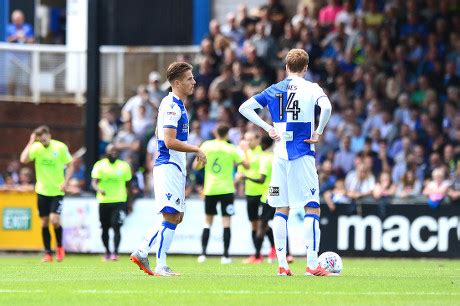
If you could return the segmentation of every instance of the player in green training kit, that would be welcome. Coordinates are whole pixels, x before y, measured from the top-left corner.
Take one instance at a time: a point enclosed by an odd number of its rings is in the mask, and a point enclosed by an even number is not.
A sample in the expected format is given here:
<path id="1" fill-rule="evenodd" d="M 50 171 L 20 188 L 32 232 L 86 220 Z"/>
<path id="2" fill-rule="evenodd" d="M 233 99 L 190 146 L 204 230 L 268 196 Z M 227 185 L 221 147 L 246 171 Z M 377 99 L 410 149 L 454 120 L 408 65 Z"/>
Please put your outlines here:
<path id="1" fill-rule="evenodd" d="M 267 223 L 274 218 L 275 209 L 267 204 L 267 199 L 271 177 L 272 169 L 273 153 L 272 149 L 273 141 L 267 134 L 261 138 L 261 147 L 263 151 L 260 156 L 260 169 L 259 167 L 260 177 L 257 179 L 253 179 L 254 182 L 263 183 L 263 192 L 260 200 L 259 217 L 256 236 L 255 247 L 256 251 L 254 257 L 251 257 L 245 262 L 250 263 L 260 263 L 263 259 L 261 255 L 261 250 L 263 242 L 265 236 L 271 229 Z M 276 258 L 276 251 L 273 245 L 271 245 L 271 251 L 269 257 L 269 261 Z"/>
<path id="2" fill-rule="evenodd" d="M 247 214 L 252 226 L 252 239 L 255 248 L 256 246 L 256 236 L 259 217 L 260 199 L 263 193 L 264 184 L 259 180 L 260 176 L 260 158 L 262 154 L 262 149 L 260 145 L 260 136 L 251 130 L 245 133 L 243 141 L 242 142 L 249 147 L 248 153 L 249 169 L 238 168 L 238 173 L 235 181 L 245 180 L 245 192 L 247 203 Z M 243 263 L 261 263 L 262 258 L 255 260 L 255 256 L 251 256 L 243 261 Z M 270 230 L 267 234 L 271 244 L 274 246 L 273 234 Z"/>
<path id="3" fill-rule="evenodd" d="M 97 194 L 97 198 L 99 202 L 99 214 L 102 230 L 102 239 L 106 252 L 103 260 L 118 260 L 118 250 L 121 239 L 120 229 L 126 217 L 128 192 L 127 194 L 128 184 L 132 178 L 130 165 L 125 161 L 118 159 L 118 150 L 110 143 L 106 149 L 107 156 L 95 163 L 91 174 L 92 178 L 92 185 Z M 111 253 L 109 247 L 109 230 L 111 227 L 114 232 L 114 252 Z"/>
<path id="4" fill-rule="evenodd" d="M 228 142 L 228 135 L 229 127 L 223 124 L 219 124 L 214 131 L 215 140 L 206 141 L 201 145 L 201 149 L 207 157 L 208 162 L 205 167 L 204 189 L 205 201 L 205 210 L 206 218 L 202 236 L 202 255 L 198 257 L 198 262 L 203 263 L 206 259 L 206 251 L 210 234 L 210 229 L 212 225 L 214 216 L 217 215 L 217 205 L 220 201 L 223 227 L 224 252 L 220 262 L 223 264 L 228 264 L 232 262 L 228 252 L 230 244 L 231 233 L 230 229 L 231 217 L 234 213 L 234 194 L 235 190 L 233 180 L 234 167 L 240 164 L 244 167 L 248 167 L 247 160 L 243 161 L 241 156 L 238 153 L 236 147 Z M 204 167 L 196 159 L 194 162 L 194 169 L 200 169 Z"/>
<path id="5" fill-rule="evenodd" d="M 53 225 L 57 244 L 56 254 L 56 258 L 59 262 L 64 259 L 65 253 L 62 243 L 62 228 L 60 222 L 60 214 L 62 210 L 62 203 L 66 188 L 73 173 L 73 169 L 72 158 L 66 145 L 59 141 L 52 139 L 48 126 L 39 126 L 31 135 L 28 143 L 22 152 L 20 157 L 20 161 L 25 164 L 31 161 L 35 161 L 36 184 L 35 189 L 37 195 L 39 215 L 41 219 L 43 243 L 44 241 L 45 254 L 42 261 L 47 262 L 52 262 L 51 242 L 51 238 L 49 230 L 49 221 Z M 64 169 L 68 165 L 65 175 L 64 174 Z"/>

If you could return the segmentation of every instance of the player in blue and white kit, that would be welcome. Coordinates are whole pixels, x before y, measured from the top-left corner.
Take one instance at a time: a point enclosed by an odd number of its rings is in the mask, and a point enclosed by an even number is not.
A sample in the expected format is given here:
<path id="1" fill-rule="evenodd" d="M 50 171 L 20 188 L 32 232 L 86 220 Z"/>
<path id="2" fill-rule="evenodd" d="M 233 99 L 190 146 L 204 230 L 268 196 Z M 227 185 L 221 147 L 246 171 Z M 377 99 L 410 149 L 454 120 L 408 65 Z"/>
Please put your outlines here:
<path id="1" fill-rule="evenodd" d="M 176 227 L 182 220 L 185 209 L 186 156 L 186 152 L 196 153 L 197 160 L 202 164 L 206 164 L 206 157 L 198 146 L 187 144 L 189 132 L 189 123 L 184 103 L 185 99 L 192 94 L 196 83 L 193 77 L 191 64 L 181 62 L 174 62 L 167 68 L 167 78 L 172 87 L 172 92 L 162 100 L 159 109 L 157 123 L 157 134 L 159 155 L 155 162 L 154 175 L 154 188 L 157 211 L 163 215 L 163 219 L 161 223 L 154 226 L 148 233 L 138 249 L 131 254 L 131 260 L 136 263 L 146 274 L 160 276 L 174 276 L 179 274 L 172 271 L 166 264 L 166 254 L 172 242 Z M 156 270 L 151 271 L 147 255 L 157 240 Z"/>
<path id="2" fill-rule="evenodd" d="M 275 141 L 274 155 L 271 180 L 269 188 L 268 204 L 276 209 L 273 224 L 275 243 L 279 264 L 278 275 L 292 275 L 286 259 L 287 223 L 290 208 L 305 207 L 305 212 L 304 220 L 307 234 L 307 262 L 306 275 L 327 276 L 333 275 L 320 267 L 318 263 L 318 251 L 320 239 L 319 218 L 320 213 L 318 176 L 315 164 L 315 154 L 314 143 L 318 142 L 330 116 L 332 109 L 330 101 L 322 89 L 315 83 L 307 81 L 303 78 L 307 70 L 309 57 L 303 49 L 293 49 L 286 55 L 286 70 L 288 75 L 286 79 L 269 87 L 259 94 L 254 96 L 241 105 L 239 111 L 248 119 L 266 130 Z M 268 107 L 274 126 L 269 125 L 258 116 L 254 109 Z M 315 106 L 320 106 L 321 110 L 318 126 L 315 131 Z"/>

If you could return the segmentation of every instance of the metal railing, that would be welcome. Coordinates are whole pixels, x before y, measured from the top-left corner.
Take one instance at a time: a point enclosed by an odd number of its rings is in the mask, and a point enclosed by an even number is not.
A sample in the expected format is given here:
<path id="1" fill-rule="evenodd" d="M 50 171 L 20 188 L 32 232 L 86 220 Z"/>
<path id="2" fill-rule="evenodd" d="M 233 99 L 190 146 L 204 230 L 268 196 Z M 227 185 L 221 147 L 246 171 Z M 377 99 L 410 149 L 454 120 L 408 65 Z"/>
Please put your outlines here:
<path id="1" fill-rule="evenodd" d="M 45 102 L 68 102 L 81 104 L 85 102 L 86 82 L 86 50 L 71 48 L 61 45 L 22 45 L 7 43 L 0 43 L 0 100 L 15 101 L 28 101 L 36 103 Z M 198 54 L 200 48 L 196 46 L 180 46 L 138 47 L 116 46 L 101 46 L 101 99 L 103 103 L 122 103 L 134 93 L 137 86 L 147 82 L 149 72 L 154 70 L 159 71 L 165 81 L 165 70 L 169 63 L 181 57 L 188 57 L 192 62 Z"/>

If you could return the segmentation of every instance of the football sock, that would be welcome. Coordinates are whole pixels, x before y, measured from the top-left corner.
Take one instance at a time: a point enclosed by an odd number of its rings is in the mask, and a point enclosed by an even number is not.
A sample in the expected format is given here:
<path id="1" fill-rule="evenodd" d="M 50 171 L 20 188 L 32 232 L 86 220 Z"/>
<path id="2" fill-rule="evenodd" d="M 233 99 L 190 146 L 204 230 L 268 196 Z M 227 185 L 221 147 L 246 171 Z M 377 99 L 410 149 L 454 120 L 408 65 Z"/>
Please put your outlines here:
<path id="1" fill-rule="evenodd" d="M 157 254 L 157 267 L 162 267 L 167 266 L 166 261 L 167 253 L 172 243 L 175 231 L 177 225 L 166 221 L 163 221 L 159 230 L 159 240 L 160 238 Z"/>
<path id="2" fill-rule="evenodd" d="M 57 246 L 60 247 L 62 246 L 62 233 L 63 231 L 61 226 L 55 226 L 54 229 L 56 240 Z"/>
<path id="3" fill-rule="evenodd" d="M 224 257 L 229 257 L 229 249 L 231 237 L 231 232 L 229 227 L 225 228 L 224 228 L 223 234 L 224 248 Z"/>
<path id="4" fill-rule="evenodd" d="M 257 259 L 258 258 L 261 256 L 261 249 L 263 244 L 264 236 L 265 235 L 261 235 L 261 237 L 259 236 L 256 237 L 256 242 L 255 247 L 256 251 L 255 255 Z"/>
<path id="5" fill-rule="evenodd" d="M 203 230 L 201 242 L 202 244 L 202 255 L 206 255 L 206 251 L 210 235 L 210 229 L 209 227 L 205 227 Z"/>
<path id="6" fill-rule="evenodd" d="M 288 264 L 286 258 L 286 252 L 287 230 L 287 224 L 288 216 L 280 212 L 276 212 L 274 216 L 273 223 L 273 229 L 274 239 L 279 266 L 283 268 L 288 269 Z"/>
<path id="7" fill-rule="evenodd" d="M 319 223 L 320 217 L 316 214 L 306 214 L 304 217 L 304 222 L 306 229 L 307 233 L 306 238 L 307 243 L 306 247 L 307 251 L 307 266 L 311 269 L 316 269 L 318 265 L 318 252 L 320 241 L 320 232 Z"/>
<path id="8" fill-rule="evenodd" d="M 106 250 L 106 253 L 110 253 L 109 246 L 109 227 L 104 227 L 102 228 L 102 232 L 101 239 L 102 237 L 103 244 Z"/>
<path id="9" fill-rule="evenodd" d="M 254 246 L 256 245 L 256 240 L 257 234 L 256 236 L 257 233 L 254 229 L 252 232 L 252 238 Z"/>
<path id="10" fill-rule="evenodd" d="M 51 237 L 50 235 L 49 228 L 47 227 L 42 227 L 42 235 L 45 251 L 47 253 L 51 253 L 51 249 L 50 245 L 51 241 Z"/>
<path id="11" fill-rule="evenodd" d="M 266 234 L 269 240 L 271 248 L 272 246 L 273 248 L 275 244 L 274 243 L 274 239 L 273 232 L 272 228 L 268 226 L 268 230 L 267 230 Z"/>
<path id="12" fill-rule="evenodd" d="M 121 239 L 120 226 L 115 226 L 113 227 L 114 233 L 114 254 L 118 254 L 118 251 Z"/>
<path id="13" fill-rule="evenodd" d="M 155 243 L 156 240 L 158 236 L 159 230 L 159 224 L 155 224 L 147 233 L 145 236 L 138 249 L 140 255 L 144 258 L 148 256 L 149 252 Z"/>

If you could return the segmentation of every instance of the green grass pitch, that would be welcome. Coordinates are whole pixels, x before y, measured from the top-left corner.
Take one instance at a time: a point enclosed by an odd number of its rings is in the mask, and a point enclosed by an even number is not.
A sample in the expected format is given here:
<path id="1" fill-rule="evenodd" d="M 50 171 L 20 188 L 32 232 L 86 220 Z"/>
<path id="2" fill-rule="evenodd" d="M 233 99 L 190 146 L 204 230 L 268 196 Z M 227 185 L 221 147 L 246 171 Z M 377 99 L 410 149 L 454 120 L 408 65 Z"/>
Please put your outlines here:
<path id="1" fill-rule="evenodd" d="M 140 271 L 125 255 L 117 262 L 104 262 L 97 256 L 70 255 L 61 263 L 41 263 L 38 255 L 8 255 L 0 255 L 0 305 L 216 305 L 407 305 L 460 305 L 460 260 L 356 259 L 344 258 L 344 270 L 341 276 L 333 278 L 307 277 L 303 275 L 305 265 L 303 259 L 298 258 L 291 268 L 296 275 L 292 277 L 275 277 L 276 265 L 264 263 L 259 265 L 243 265 L 240 258 L 236 258 L 234 264 L 221 266 L 219 258 L 212 258 L 202 264 L 196 264 L 196 257 L 186 256 L 169 256 L 168 263 L 176 271 L 182 273 L 181 277 L 166 278 L 148 276 Z"/>

